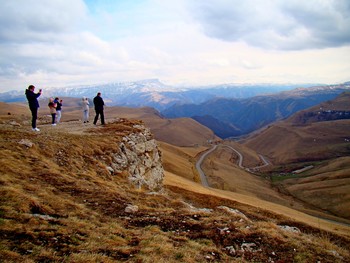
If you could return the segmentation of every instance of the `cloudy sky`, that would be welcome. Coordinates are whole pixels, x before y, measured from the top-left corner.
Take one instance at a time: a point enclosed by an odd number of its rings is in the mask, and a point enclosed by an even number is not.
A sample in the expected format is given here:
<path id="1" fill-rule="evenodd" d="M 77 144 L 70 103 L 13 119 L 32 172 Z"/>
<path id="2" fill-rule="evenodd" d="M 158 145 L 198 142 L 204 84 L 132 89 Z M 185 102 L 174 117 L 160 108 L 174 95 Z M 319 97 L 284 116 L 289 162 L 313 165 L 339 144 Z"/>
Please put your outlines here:
<path id="1" fill-rule="evenodd" d="M 41 88 L 73 85 L 128 81 L 156 78 L 168 85 L 195 85 L 229 83 L 339 83 L 350 80 L 350 0 L 344 0 L 199 0 L 23 0 L 0 0 L 0 92 L 23 89 L 31 83 Z"/>

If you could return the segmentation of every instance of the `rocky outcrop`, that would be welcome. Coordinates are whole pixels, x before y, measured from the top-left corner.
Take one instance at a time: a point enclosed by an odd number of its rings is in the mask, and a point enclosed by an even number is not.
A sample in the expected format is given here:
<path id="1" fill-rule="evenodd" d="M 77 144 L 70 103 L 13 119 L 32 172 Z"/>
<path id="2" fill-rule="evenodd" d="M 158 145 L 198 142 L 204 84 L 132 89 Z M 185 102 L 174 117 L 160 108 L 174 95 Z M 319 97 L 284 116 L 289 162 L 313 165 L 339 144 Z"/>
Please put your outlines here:
<path id="1" fill-rule="evenodd" d="M 133 127 L 139 132 L 134 132 L 128 135 L 123 136 L 122 141 L 119 146 L 119 151 L 113 154 L 112 159 L 112 163 L 109 169 L 113 174 L 118 174 L 127 171 L 130 182 L 139 188 L 146 188 L 150 190 L 158 190 L 162 188 L 164 173 L 161 158 L 161 153 L 158 148 L 156 140 L 153 137 L 149 129 L 141 125 L 134 125 Z"/>

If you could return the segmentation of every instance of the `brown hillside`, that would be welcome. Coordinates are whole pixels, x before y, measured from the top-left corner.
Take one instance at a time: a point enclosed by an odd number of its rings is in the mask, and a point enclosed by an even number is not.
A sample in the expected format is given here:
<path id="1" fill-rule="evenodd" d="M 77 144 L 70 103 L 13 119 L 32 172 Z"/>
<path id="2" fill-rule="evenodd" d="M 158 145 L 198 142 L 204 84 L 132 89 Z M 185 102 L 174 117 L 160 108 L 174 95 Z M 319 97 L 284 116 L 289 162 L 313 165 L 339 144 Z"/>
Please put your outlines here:
<path id="1" fill-rule="evenodd" d="M 350 119 L 350 92 L 344 92 L 336 98 L 332 100 L 324 102 L 318 105 L 305 110 L 299 112 L 295 114 L 288 119 L 288 122 L 292 123 L 296 125 L 303 125 L 309 123 L 324 121 L 334 120 L 339 119 Z"/>
<path id="2" fill-rule="evenodd" d="M 282 192 L 292 195 L 298 199 L 330 213 L 345 218 L 350 219 L 350 175 L 348 166 L 345 164 L 350 152 L 350 119 L 342 119 L 327 121 L 320 121 L 313 118 L 302 123 L 296 124 L 296 120 L 305 119 L 304 116 L 310 116 L 306 112 L 313 112 L 318 109 L 332 106 L 332 110 L 347 110 L 350 108 L 349 97 L 349 93 L 344 93 L 336 99 L 323 104 L 298 113 L 287 120 L 281 121 L 245 140 L 244 145 L 261 153 L 269 158 L 274 165 L 271 170 L 276 170 L 278 174 L 272 174 L 272 177 Z M 310 170 L 302 171 L 297 171 L 308 166 L 312 169 Z M 341 163 L 338 167 L 334 164 Z M 293 177 L 289 180 L 284 180 Z M 298 173 L 291 173 L 295 171 Z"/>
<path id="3" fill-rule="evenodd" d="M 179 146 L 189 146 L 206 144 L 210 140 L 217 140 L 219 139 L 211 130 L 190 118 L 166 119 L 160 116 L 159 112 L 149 107 L 139 108 L 115 107 L 107 107 L 105 109 L 105 117 L 107 121 L 112 121 L 118 118 L 123 118 L 141 120 L 149 127 L 157 140 L 162 141 Z M 63 98 L 62 122 L 73 121 L 78 121 L 82 119 L 82 113 L 80 103 L 82 99 L 72 98 Z M 0 113 L 5 114 L 11 113 L 17 115 L 25 114 L 26 116 L 30 116 L 30 112 L 28 106 L 25 104 L 8 104 L 0 102 Z M 50 121 L 49 110 L 45 100 L 41 100 L 38 115 L 39 119 L 38 124 L 40 127 L 40 123 L 46 123 Z M 90 107 L 90 123 L 92 122 L 95 115 L 94 109 Z"/>
<path id="4" fill-rule="evenodd" d="M 241 202 L 234 193 L 205 188 L 184 178 L 168 173 L 165 188 L 157 193 L 138 190 L 129 184 L 124 173 L 113 177 L 105 166 L 123 136 L 137 131 L 133 124 L 140 124 L 140 121 L 111 122 L 105 127 L 84 126 L 77 122 L 66 122 L 57 127 L 42 124 L 40 133 L 31 132 L 29 125 L 14 125 L 23 123 L 23 117 L 0 116 L 1 140 L 0 191 L 0 262 L 7 262 L 202 262 L 268 262 L 272 257 L 275 262 L 343 262 L 350 259 L 350 228 L 310 217 L 287 208 L 250 197 Z M 138 210 L 131 213 L 124 209 L 129 205 L 137 206 Z M 191 156 L 195 152 L 184 150 L 183 157 Z M 19 143 L 25 139 L 33 144 Z"/>
<path id="5" fill-rule="evenodd" d="M 286 120 L 278 122 L 266 129 L 256 133 L 244 141 L 244 145 L 268 156 L 276 164 L 327 159 L 350 154 L 349 144 L 350 140 L 350 119 L 346 119 L 346 115 L 342 111 L 349 112 L 350 118 L 350 92 L 345 92 L 333 100 L 322 103 L 316 106 L 303 111 L 298 112 Z M 331 111 L 339 112 L 339 116 L 344 118 L 324 122 L 324 118 L 316 117 L 312 114 L 313 112 L 317 116 L 322 115 L 322 111 L 326 112 Z"/>
<path id="6" fill-rule="evenodd" d="M 197 171 L 195 165 L 196 161 L 196 157 L 198 154 L 206 149 L 206 147 L 179 147 L 162 142 L 160 144 L 160 148 L 162 152 L 163 161 L 163 165 L 165 170 L 182 177 L 190 180 L 196 182 L 200 183 L 200 179 Z"/>
<path id="7" fill-rule="evenodd" d="M 343 157 L 324 162 L 315 168 L 303 173 L 302 177 L 284 180 L 279 186 L 286 191 L 299 199 L 309 203 L 314 206 L 344 218 L 350 219 L 350 157 Z"/>
<path id="8" fill-rule="evenodd" d="M 253 167 L 261 165 L 261 160 L 257 153 L 251 149 L 241 144 L 234 141 L 226 140 L 228 141 L 224 141 L 223 144 L 230 146 L 237 150 L 244 156 L 242 165 L 245 167 Z"/>
<path id="9" fill-rule="evenodd" d="M 0 115 L 21 115 L 30 116 L 30 112 L 28 106 L 23 104 L 18 103 L 7 104 L 9 103 L 0 102 Z"/>
<path id="10" fill-rule="evenodd" d="M 226 147 L 221 146 L 206 158 L 202 166 L 210 186 L 215 188 L 224 190 L 243 195 L 247 197 L 253 197 L 278 204 L 295 209 L 299 211 L 320 217 L 342 222 L 346 222 L 344 215 L 349 211 L 346 200 L 344 198 L 348 194 L 343 192 L 349 187 L 344 187 L 344 191 L 339 194 L 337 199 L 335 196 L 334 191 L 324 196 L 332 197 L 329 195 L 334 195 L 334 199 L 327 204 L 330 205 L 339 201 L 340 203 L 332 210 L 327 210 L 326 203 L 322 206 L 318 205 L 323 202 L 311 202 L 306 198 L 302 198 L 295 192 L 287 190 L 280 185 L 276 188 L 265 176 L 259 176 L 238 167 L 238 155 Z M 320 187 L 320 184 L 314 184 L 315 188 Z M 338 209 L 339 214 L 333 211 Z M 336 183 L 334 190 L 336 190 Z M 332 215 L 329 214 L 331 211 Z"/>
<path id="11" fill-rule="evenodd" d="M 164 119 L 166 118 L 161 117 L 157 111 L 151 108 L 138 108 L 112 107 L 107 109 L 107 114 L 109 113 L 113 116 L 118 116 L 126 118 L 137 119 L 143 120 L 148 127 L 150 127 L 157 140 L 167 142 L 167 143 L 179 146 L 189 146 L 206 144 L 208 140 L 216 140 L 218 139 L 211 130 L 190 118 Z"/>
<path id="12" fill-rule="evenodd" d="M 282 198 L 274 191 L 270 188 L 269 182 L 238 167 L 237 162 L 237 155 L 231 150 L 225 147 L 220 146 L 213 154 L 206 158 L 202 167 L 206 175 L 210 186 L 218 189 L 227 190 L 232 192 L 254 197 L 278 203 L 281 203 Z"/>
<path id="13" fill-rule="evenodd" d="M 307 125 L 299 126 L 294 125 L 286 121 L 279 122 L 264 130 L 252 137 L 245 140 L 244 145 L 268 157 L 276 165 L 280 164 L 323 160 L 340 156 L 347 156 L 350 152 L 349 145 L 350 133 L 349 135 L 350 125 L 350 120 L 339 120 L 335 121 L 321 122 L 312 123 Z"/>

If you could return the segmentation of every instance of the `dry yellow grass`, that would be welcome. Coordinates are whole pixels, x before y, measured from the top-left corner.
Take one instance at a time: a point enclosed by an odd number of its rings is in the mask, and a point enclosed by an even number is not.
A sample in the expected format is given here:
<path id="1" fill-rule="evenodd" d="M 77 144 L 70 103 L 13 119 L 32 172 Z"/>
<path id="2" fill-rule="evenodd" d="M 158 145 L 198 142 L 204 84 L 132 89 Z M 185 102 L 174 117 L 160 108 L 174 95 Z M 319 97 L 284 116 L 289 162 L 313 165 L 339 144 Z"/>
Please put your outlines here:
<path id="1" fill-rule="evenodd" d="M 167 172 L 165 177 L 164 184 L 168 186 L 177 187 L 187 191 L 201 194 L 206 195 L 208 199 L 216 197 L 227 199 L 248 205 L 252 206 L 251 207 L 263 209 L 277 214 L 278 215 L 285 216 L 293 220 L 299 221 L 311 226 L 329 231 L 343 235 L 350 236 L 350 227 L 340 224 L 335 224 L 327 220 L 320 219 L 287 207 L 285 206 L 262 200 L 259 198 L 249 195 L 220 190 L 213 188 L 207 188 L 187 179 L 183 178 L 171 173 Z"/>
<path id="2" fill-rule="evenodd" d="M 315 117 L 308 117 L 310 113 L 318 115 L 321 109 L 325 111 L 329 110 L 336 111 L 350 111 L 350 93 L 348 92 L 343 94 L 331 101 L 328 101 L 316 106 L 297 113 L 287 119 L 274 124 L 272 126 L 255 133 L 244 140 L 244 144 L 250 148 L 267 155 L 276 164 L 282 164 L 294 162 L 313 161 L 328 159 L 348 155 L 350 120 L 346 119 L 320 121 Z"/>
<path id="3" fill-rule="evenodd" d="M 14 114 L 16 116 L 21 115 L 30 116 L 30 111 L 28 106 L 20 103 L 14 103 L 10 104 L 2 102 L 0 102 L 0 115 L 4 115 L 3 116 Z"/>
<path id="4" fill-rule="evenodd" d="M 155 136 L 158 140 L 179 146 L 189 146 L 206 144 L 208 140 L 214 140 L 218 139 L 211 130 L 190 118 L 167 119 L 160 116 L 159 112 L 151 108 L 138 108 L 138 109 L 122 107 L 111 107 L 106 110 L 107 114 L 111 116 L 116 116 L 133 119 L 142 119 L 148 127 L 150 127 Z"/>
<path id="5" fill-rule="evenodd" d="M 190 118 L 168 119 L 162 117 L 155 109 L 147 107 L 141 108 L 115 107 L 111 107 L 105 106 L 105 117 L 107 122 L 112 121 L 118 118 L 124 118 L 137 120 L 141 120 L 150 128 L 156 139 L 162 141 L 179 146 L 193 146 L 206 144 L 208 140 L 217 140 L 219 139 L 211 130 Z M 82 112 L 80 104 L 80 99 L 74 98 L 63 98 L 64 100 L 61 122 L 78 121 L 82 119 Z M 0 101 L 0 114 L 5 115 L 9 113 L 16 117 L 17 116 L 22 116 L 23 121 L 28 124 L 30 120 L 30 112 L 28 107 L 25 103 L 13 104 L 7 104 Z M 50 122 L 49 109 L 45 100 L 41 100 L 38 112 L 38 125 L 42 124 L 46 124 Z M 90 122 L 92 122 L 95 115 L 93 107 L 90 110 Z"/>
<path id="6" fill-rule="evenodd" d="M 304 126 L 294 126 L 289 122 L 281 122 L 276 124 L 255 137 L 248 140 L 244 145 L 251 147 L 269 157 L 276 165 L 271 168 L 278 168 L 278 173 L 286 174 L 309 165 L 314 167 L 310 170 L 294 176 L 296 178 L 283 181 L 284 175 L 279 176 L 279 181 L 275 184 L 284 192 L 319 209 L 327 211 L 334 215 L 348 219 L 350 219 L 350 182 L 349 161 L 348 157 L 340 157 L 348 154 L 349 142 L 344 141 L 349 135 L 350 120 L 338 120 L 336 121 L 322 122 L 309 124 Z"/>
<path id="7" fill-rule="evenodd" d="M 205 150 L 205 147 L 197 147 L 193 148 L 187 147 L 179 147 L 168 144 L 164 142 L 160 142 L 160 148 L 162 153 L 163 165 L 165 170 L 170 171 L 180 176 L 191 180 L 196 182 L 200 182 L 199 176 L 195 166 L 196 160 L 196 155 Z"/>
<path id="8" fill-rule="evenodd" d="M 272 256 L 274 261 L 289 262 L 341 262 L 350 258 L 349 228 L 321 220 L 282 206 L 261 200 L 251 195 L 206 188 L 186 178 L 166 172 L 164 190 L 158 194 L 132 188 L 124 175 L 111 176 L 105 166 L 110 153 L 116 152 L 121 135 L 133 132 L 133 121 L 113 124 L 102 127 L 91 128 L 76 122 L 64 122 L 59 130 L 43 125 L 40 133 L 32 133 L 26 116 L 0 116 L 1 139 L 0 192 L 0 260 L 4 262 L 155 262 L 268 262 Z M 167 159 L 176 158 L 179 163 L 170 168 L 175 171 L 194 166 L 192 160 L 203 148 L 174 147 L 162 143 L 166 152 L 163 157 Z M 222 205 L 242 211 L 248 219 L 218 209 Z M 281 230 L 278 225 L 297 226 L 302 231 L 296 234 Z M 139 211 L 133 214 L 124 213 L 128 204 L 138 205 Z M 34 143 L 33 148 L 17 143 L 22 139 L 28 139 Z M 256 249 L 249 251 L 242 249 L 245 243 L 254 243 Z M 14 120 L 23 126 L 9 124 Z M 231 246 L 236 252 L 229 252 Z"/>
<path id="9" fill-rule="evenodd" d="M 317 207 L 321 208 L 334 214 L 346 218 L 350 219 L 350 157 L 344 157 L 322 163 L 321 165 L 304 173 L 303 177 L 285 180 L 282 185 L 288 192 L 300 199 L 310 203 Z"/>
<path id="10" fill-rule="evenodd" d="M 316 209 L 320 209 L 343 218 L 350 219 L 350 173 L 349 158 L 350 120 L 346 119 L 319 121 L 317 116 L 321 110 L 344 111 L 350 111 L 350 93 L 347 92 L 333 100 L 322 103 L 316 106 L 298 113 L 283 121 L 276 123 L 270 127 L 255 134 L 249 138 L 245 139 L 244 144 L 245 145 L 268 156 L 276 166 L 270 166 L 271 171 L 275 170 L 277 175 L 273 175 L 273 179 L 276 180 L 276 184 L 281 191 L 311 205 Z M 313 167 L 312 168 L 299 174 L 291 174 L 291 172 L 307 166 Z"/>
<path id="11" fill-rule="evenodd" d="M 309 161 L 327 158 L 335 156 L 334 153 L 334 149 L 330 149 L 329 147 L 338 147 L 337 150 L 340 154 L 346 152 L 347 143 L 343 140 L 348 137 L 348 129 L 350 125 L 350 120 L 337 120 L 339 121 L 316 123 L 306 126 L 295 127 L 288 123 L 279 123 L 268 129 L 263 131 L 259 135 L 245 143 L 245 145 L 266 155 L 276 164 L 300 161 Z"/>
<path id="12" fill-rule="evenodd" d="M 221 144 L 227 145 L 232 147 L 238 151 L 244 156 L 242 165 L 245 167 L 253 167 L 258 166 L 263 164 L 259 156 L 258 155 L 259 152 L 257 152 L 251 149 L 240 143 L 234 141 L 226 140 L 221 142 L 223 143 Z"/>

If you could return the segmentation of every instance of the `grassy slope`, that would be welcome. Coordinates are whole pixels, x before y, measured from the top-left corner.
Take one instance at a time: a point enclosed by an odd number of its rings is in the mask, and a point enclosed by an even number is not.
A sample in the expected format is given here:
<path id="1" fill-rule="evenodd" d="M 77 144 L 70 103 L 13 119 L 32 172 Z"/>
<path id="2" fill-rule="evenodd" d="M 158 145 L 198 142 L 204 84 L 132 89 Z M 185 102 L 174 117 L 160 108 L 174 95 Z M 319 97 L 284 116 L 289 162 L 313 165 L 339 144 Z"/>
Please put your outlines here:
<path id="1" fill-rule="evenodd" d="M 212 169 L 212 165 L 208 164 L 207 174 L 213 173 L 214 177 L 211 177 L 212 185 L 222 189 L 241 192 L 259 197 L 265 200 L 276 201 L 281 204 L 292 205 L 300 210 L 306 208 L 297 204 L 290 197 L 278 195 L 270 189 L 266 182 L 245 172 L 240 169 L 232 167 L 232 163 L 224 160 L 232 157 L 231 151 L 226 149 L 228 156 L 223 155 L 222 158 L 216 158 L 217 166 L 221 169 Z M 262 146 L 258 150 L 267 155 L 266 149 L 270 150 L 273 154 L 268 156 L 273 160 L 273 156 L 289 156 L 294 154 L 299 151 L 292 150 L 297 144 L 304 145 L 299 141 L 315 143 L 310 137 L 314 136 L 317 130 L 319 134 L 319 138 L 333 142 L 332 138 L 338 138 L 339 132 L 343 132 L 344 129 L 339 129 L 339 126 L 332 124 L 324 126 L 323 122 L 323 129 L 316 128 L 312 126 L 303 126 L 302 129 L 292 129 L 285 127 L 281 124 L 275 126 L 269 129 L 277 129 L 277 132 L 266 132 L 267 136 L 257 140 Z M 173 120 L 163 119 L 157 115 L 157 111 L 150 108 L 135 109 L 131 108 L 107 107 L 106 114 L 107 118 L 112 119 L 118 117 L 127 117 L 133 119 L 141 118 L 150 125 L 152 131 L 161 131 L 161 126 L 177 126 L 176 129 L 158 132 L 158 136 L 162 137 L 162 134 L 167 134 L 165 139 L 169 142 L 175 142 L 175 144 L 182 144 L 183 138 L 190 141 L 195 137 L 198 142 L 202 141 L 206 142 L 208 133 L 203 132 L 203 137 L 199 126 L 193 121 L 194 125 L 187 125 L 187 119 L 181 126 Z M 345 186 L 341 186 L 343 195 L 335 195 L 339 184 L 344 184 L 344 180 L 334 179 L 330 180 L 325 190 L 318 190 L 321 183 L 317 181 L 317 176 L 314 180 L 306 186 L 310 188 L 308 192 L 302 187 L 292 187 L 290 185 L 299 181 L 293 181 L 287 182 L 286 186 L 279 185 L 283 192 L 290 193 L 298 198 L 315 206 L 330 211 L 335 215 L 344 216 L 349 214 L 348 201 L 349 191 L 349 183 L 345 182 Z M 203 151 L 205 148 L 180 147 L 179 149 L 163 142 L 162 147 L 164 157 L 164 165 L 167 169 L 172 171 L 177 174 L 195 181 L 199 181 L 197 173 L 194 168 L 196 150 Z M 75 120 L 79 119 L 81 113 L 80 109 L 76 110 L 79 99 L 65 99 L 65 105 L 62 120 L 67 121 Z M 244 165 L 249 167 L 259 165 L 259 159 L 256 154 L 248 148 L 233 142 L 225 142 L 232 145 L 237 149 L 244 154 Z M 28 109 L 26 105 L 16 105 L 10 104 L 0 108 L 3 114 L 11 113 L 30 119 Z M 50 117 L 45 116 L 47 108 L 41 106 L 39 115 L 40 117 L 39 123 L 48 122 Z M 322 202 L 320 198 L 313 199 L 309 197 L 325 195 L 330 200 L 334 200 L 334 202 Z M 314 151 L 315 147 L 308 147 L 301 152 L 310 151 Z M 331 136 L 322 136 L 326 132 Z M 187 149 L 191 154 L 183 152 Z M 288 137 L 288 142 L 283 139 Z M 326 181 L 323 176 L 322 182 Z M 11 118 L 11 114 L 6 117 Z M 183 118 L 180 122 L 184 122 Z M 334 184 L 333 188 L 330 184 Z"/>
<path id="2" fill-rule="evenodd" d="M 190 180 L 166 172 L 165 188 L 162 193 L 152 194 L 132 188 L 123 173 L 117 176 L 111 176 L 105 167 L 109 160 L 108 154 L 116 151 L 120 137 L 115 134 L 134 132 L 132 128 L 126 124 L 110 124 L 105 128 L 86 128 L 81 134 L 68 132 L 63 127 L 81 124 L 71 123 L 63 124 L 60 130 L 49 126 L 42 126 L 41 133 L 32 133 L 27 126 L 21 127 L 9 125 L 6 118 L 1 123 L 1 163 L 0 194 L 1 198 L 0 215 L 0 258 L 2 262 L 113 262 L 117 261 L 140 262 L 202 262 L 206 261 L 227 262 L 266 262 L 271 255 L 277 260 L 298 262 L 321 260 L 325 262 L 339 262 L 349 257 L 350 229 L 320 221 L 316 225 L 312 218 L 273 204 L 262 201 L 256 198 L 203 187 Z M 296 226 L 302 230 L 300 234 L 290 233 L 280 229 L 278 225 Z M 245 216 L 226 212 L 219 208 L 222 205 L 240 210 Z M 136 205 L 140 208 L 136 213 L 126 213 L 124 209 L 129 204 Z M 23 139 L 30 140 L 34 145 L 30 147 L 17 143 Z M 242 249 L 243 244 L 254 243 L 255 247 L 251 251 Z M 306 224 L 292 218 L 297 218 L 310 222 Z M 186 158 L 193 152 L 187 150 Z M 231 245 L 236 252 L 228 249 Z M 208 211 L 200 208 L 213 209 Z"/>
<path id="3" fill-rule="evenodd" d="M 143 108 L 111 107 L 105 107 L 105 116 L 106 120 L 113 120 L 117 118 L 123 118 L 141 120 L 150 128 L 156 139 L 162 141 L 179 146 L 189 146 L 206 144 L 208 140 L 215 140 L 219 139 L 211 130 L 190 118 L 166 119 L 160 116 L 156 110 L 147 107 Z M 70 98 L 64 98 L 63 104 L 62 117 L 62 122 L 73 121 L 77 121 L 82 119 L 82 113 L 80 105 L 80 99 Z M 30 121 L 30 112 L 28 106 L 25 104 L 6 104 L 0 101 L 0 113 L 5 115 L 9 113 L 26 116 Z M 39 118 L 38 123 L 38 127 L 42 123 L 46 123 L 50 120 L 49 111 L 45 101 L 40 101 L 41 108 L 40 106 L 38 113 Z M 93 108 L 90 108 L 90 122 L 92 122 L 95 115 Z"/>
<path id="4" fill-rule="evenodd" d="M 221 147 L 208 157 L 205 161 L 202 167 L 206 175 L 208 175 L 209 185 L 216 188 L 246 195 L 257 197 L 264 200 L 275 201 L 279 200 L 280 202 L 283 200 L 276 191 L 272 190 L 269 182 L 238 167 L 237 162 L 237 156 L 231 152 L 233 151 L 223 147 Z"/>
<path id="5" fill-rule="evenodd" d="M 350 120 L 338 120 L 336 121 L 314 123 L 303 126 L 296 126 L 288 122 L 279 122 L 268 128 L 252 138 L 246 139 L 244 145 L 265 155 L 276 164 L 281 164 L 305 161 L 311 161 L 336 157 L 339 155 L 346 155 L 349 150 L 348 148 L 349 144 L 344 139 L 348 137 L 349 135 L 348 131 L 350 126 Z"/>
<path id="6" fill-rule="evenodd" d="M 298 178 L 290 179 L 284 181 L 281 187 L 285 188 L 290 193 L 302 200 L 310 203 L 317 207 L 319 207 L 345 218 L 350 218 L 350 161 L 350 157 L 342 157 L 322 163 L 316 168 L 303 173 L 302 177 Z"/>
<path id="7" fill-rule="evenodd" d="M 162 153 L 164 169 L 172 172 L 184 178 L 186 178 L 195 182 L 200 182 L 199 176 L 195 166 L 196 161 L 196 157 L 198 153 L 205 150 L 205 147 L 196 147 L 194 148 L 190 147 L 184 148 L 186 147 L 179 147 L 175 146 L 162 142 L 161 141 L 160 148 Z"/>
<path id="8" fill-rule="evenodd" d="M 149 108 L 145 108 L 142 110 L 138 109 L 139 114 L 130 115 L 129 111 L 135 111 L 128 108 L 117 108 L 118 115 L 119 113 L 121 117 L 129 118 L 142 119 L 148 127 L 150 127 L 155 136 L 158 140 L 167 142 L 174 145 L 181 146 L 187 146 L 200 145 L 204 144 L 209 140 L 213 140 L 218 139 L 211 130 L 190 118 L 165 119 L 159 116 L 159 113 L 154 110 Z"/>
<path id="9" fill-rule="evenodd" d="M 261 152 L 266 155 L 277 164 L 325 159 L 348 155 L 350 150 L 348 141 L 349 135 L 350 120 L 346 119 L 329 121 L 319 121 L 314 117 L 309 117 L 308 113 L 317 113 L 321 109 L 324 111 L 332 110 L 339 111 L 350 111 L 350 91 L 342 94 L 333 100 L 322 103 L 321 104 L 299 112 L 287 119 L 279 122 L 245 140 L 244 144 L 253 149 Z"/>
<path id="10" fill-rule="evenodd" d="M 329 121 L 315 122 L 314 119 L 303 124 L 298 123 L 307 112 L 316 112 L 321 108 L 325 110 L 350 110 L 350 93 L 345 93 L 334 100 L 323 103 L 317 106 L 298 113 L 286 120 L 275 124 L 250 138 L 246 139 L 244 145 L 262 153 L 267 156 L 277 165 L 273 168 L 281 172 L 288 173 L 312 164 L 314 168 L 297 175 L 294 175 L 295 179 L 281 180 L 277 183 L 278 187 L 284 192 L 326 211 L 338 216 L 350 219 L 350 175 L 347 155 L 349 155 L 350 145 L 346 139 L 349 139 L 350 121 L 348 119 Z M 279 179 L 283 179 L 282 175 Z"/>
<path id="11" fill-rule="evenodd" d="M 228 262 L 242 262 L 242 258 L 248 261 L 267 261 L 273 253 L 275 260 L 302 262 L 321 260 L 325 262 L 340 262 L 349 257 L 350 228 L 314 218 L 279 205 L 264 201 L 252 196 L 206 188 L 192 181 L 171 173 L 173 166 L 166 173 L 164 193 L 153 195 L 131 188 L 124 175 L 112 178 L 105 168 L 106 153 L 115 151 L 115 131 L 112 136 L 97 127 L 97 133 L 69 133 L 44 125 L 39 134 L 30 132 L 27 116 L 16 116 L 12 115 L 1 118 L 1 189 L 0 225 L 1 229 L 0 258 L 5 262 L 35 262 L 40 261 L 65 262 L 109 262 L 125 260 L 131 262 L 176 262 L 181 261 L 188 262 L 211 261 Z M 186 163 L 204 148 L 179 148 L 171 149 L 171 145 L 161 144 L 167 152 L 164 156 L 165 162 L 171 163 L 171 159 L 176 155 L 181 164 L 174 170 L 192 166 Z M 238 209 L 247 216 L 248 220 L 218 209 L 219 204 Z M 300 227 L 302 234 L 289 233 L 279 229 L 278 224 L 284 224 Z M 127 204 L 139 205 L 139 213 L 127 214 L 123 211 Z M 256 243 L 256 251 L 244 251 L 241 247 L 245 243 Z M 24 138 L 32 141 L 34 145 L 31 149 L 17 143 Z M 190 209 L 186 202 L 198 208 L 212 208 L 212 212 Z M 17 118 L 23 127 L 13 126 L 8 123 Z M 224 248 L 232 245 L 236 251 L 233 255 Z M 127 126 L 123 126 L 114 128 L 127 133 Z M 81 131 L 80 124 L 72 122 L 66 125 L 77 125 Z M 224 235 L 219 229 L 228 228 Z"/>
<path id="12" fill-rule="evenodd" d="M 182 190 L 176 190 L 180 192 L 185 191 L 206 195 L 208 199 L 212 198 L 215 199 L 216 197 L 231 200 L 239 203 L 238 207 L 241 209 L 241 204 L 250 205 L 245 209 L 261 209 L 275 213 L 281 216 L 285 216 L 291 220 L 295 220 L 306 224 L 314 227 L 341 234 L 349 235 L 350 228 L 344 225 L 340 225 L 308 215 L 304 213 L 296 211 L 295 209 L 289 208 L 285 206 L 263 200 L 259 198 L 249 195 L 212 188 L 208 188 L 201 186 L 196 183 L 184 178 L 178 176 L 174 174 L 167 172 L 164 183 L 167 186 L 177 187 Z M 201 203 L 206 202 L 202 201 Z"/>

